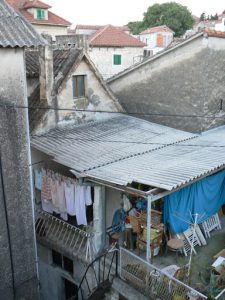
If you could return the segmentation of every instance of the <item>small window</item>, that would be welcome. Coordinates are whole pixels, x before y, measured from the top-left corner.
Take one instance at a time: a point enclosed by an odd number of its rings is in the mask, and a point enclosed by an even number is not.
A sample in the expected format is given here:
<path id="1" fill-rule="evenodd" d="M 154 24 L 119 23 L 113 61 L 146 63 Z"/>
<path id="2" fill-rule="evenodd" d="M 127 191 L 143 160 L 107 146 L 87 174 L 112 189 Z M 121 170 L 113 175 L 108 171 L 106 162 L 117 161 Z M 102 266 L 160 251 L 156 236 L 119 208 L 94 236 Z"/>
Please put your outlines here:
<path id="1" fill-rule="evenodd" d="M 62 262 L 62 256 L 59 252 L 52 250 L 52 260 L 53 264 L 54 264 L 62 268 L 63 267 Z"/>
<path id="2" fill-rule="evenodd" d="M 78 293 L 78 289 L 77 285 L 76 285 L 68 280 L 64 278 L 63 280 L 64 280 L 65 297 L 66 300 L 69 299 L 74 299 L 74 296 L 75 298 L 77 291 Z"/>
<path id="3" fill-rule="evenodd" d="M 85 95 L 85 76 L 83 75 L 79 75 L 77 76 L 73 76 L 73 98 L 75 98 L 84 97 Z"/>
<path id="4" fill-rule="evenodd" d="M 62 255 L 62 254 L 54 250 L 52 250 L 52 261 L 54 265 L 56 265 L 61 268 L 72 274 L 73 274 L 73 261 L 67 257 Z"/>
<path id="5" fill-rule="evenodd" d="M 45 10 L 43 9 L 37 9 L 37 19 L 45 19 Z"/>
<path id="6" fill-rule="evenodd" d="M 113 60 L 113 64 L 116 65 L 121 65 L 121 55 L 115 54 L 114 53 Z"/>
<path id="7" fill-rule="evenodd" d="M 63 268 L 70 273 L 73 274 L 73 261 L 67 257 L 65 256 L 63 256 Z"/>

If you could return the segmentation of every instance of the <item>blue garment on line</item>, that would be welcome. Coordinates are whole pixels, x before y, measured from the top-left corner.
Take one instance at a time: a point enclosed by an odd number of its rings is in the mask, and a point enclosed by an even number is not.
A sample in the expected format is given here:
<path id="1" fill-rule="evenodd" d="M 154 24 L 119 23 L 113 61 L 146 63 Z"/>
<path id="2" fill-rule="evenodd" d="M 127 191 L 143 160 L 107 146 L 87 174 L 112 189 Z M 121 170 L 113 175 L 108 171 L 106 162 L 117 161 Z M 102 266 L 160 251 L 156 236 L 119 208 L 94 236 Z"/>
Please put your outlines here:
<path id="1" fill-rule="evenodd" d="M 125 223 L 126 215 L 123 209 L 117 209 L 114 213 L 112 221 L 112 232 L 116 233 L 117 232 L 121 232 L 125 230 Z"/>
<path id="2" fill-rule="evenodd" d="M 202 222 L 218 212 L 218 211 L 225 202 L 225 170 L 220 172 L 203 179 L 189 186 L 175 192 L 165 197 L 164 208 L 164 223 L 168 224 L 173 233 L 179 233 L 184 231 L 189 228 L 190 223 L 194 223 L 194 214 L 198 213 L 197 224 L 202 223 Z"/>

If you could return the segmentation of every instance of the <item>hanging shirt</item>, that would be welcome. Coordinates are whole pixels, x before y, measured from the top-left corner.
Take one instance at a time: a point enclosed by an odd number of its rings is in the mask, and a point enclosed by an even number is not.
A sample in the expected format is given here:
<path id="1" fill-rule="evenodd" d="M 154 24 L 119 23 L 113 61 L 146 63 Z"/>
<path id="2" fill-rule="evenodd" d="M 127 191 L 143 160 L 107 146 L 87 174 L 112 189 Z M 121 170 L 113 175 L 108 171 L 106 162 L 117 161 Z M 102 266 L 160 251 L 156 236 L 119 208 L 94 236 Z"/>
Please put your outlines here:
<path id="1" fill-rule="evenodd" d="M 42 200 L 51 200 L 51 179 L 48 175 L 44 175 L 42 179 L 41 197 Z"/>
<path id="2" fill-rule="evenodd" d="M 53 207 L 54 212 L 59 213 L 59 203 L 58 205 L 57 200 L 58 200 L 57 195 L 58 181 L 56 179 L 52 179 L 51 184 L 51 195 L 52 199 Z"/>
<path id="3" fill-rule="evenodd" d="M 37 168 L 34 172 L 35 188 L 41 190 L 42 188 L 42 171 L 38 171 Z"/>
<path id="4" fill-rule="evenodd" d="M 69 215 L 74 216 L 75 216 L 75 195 L 74 184 L 72 184 L 69 182 L 64 182 L 65 199 L 66 203 L 66 210 Z"/>
<path id="5" fill-rule="evenodd" d="M 89 186 L 84 186 L 84 192 L 85 200 L 85 204 L 88 206 L 92 205 L 91 191 L 91 187 Z"/>
<path id="6" fill-rule="evenodd" d="M 51 196 L 51 179 L 48 175 L 44 175 L 42 179 L 41 199 L 41 201 L 43 210 L 49 213 L 53 213 L 53 206 Z"/>
<path id="7" fill-rule="evenodd" d="M 77 222 L 78 225 L 87 225 L 86 210 L 85 195 L 85 191 L 84 186 L 81 186 L 77 184 L 74 185 L 75 189 L 75 210 Z"/>
<path id="8" fill-rule="evenodd" d="M 57 194 L 56 198 L 57 206 L 59 209 L 60 213 L 66 213 L 66 205 L 64 189 L 64 183 L 61 181 L 57 183 Z"/>

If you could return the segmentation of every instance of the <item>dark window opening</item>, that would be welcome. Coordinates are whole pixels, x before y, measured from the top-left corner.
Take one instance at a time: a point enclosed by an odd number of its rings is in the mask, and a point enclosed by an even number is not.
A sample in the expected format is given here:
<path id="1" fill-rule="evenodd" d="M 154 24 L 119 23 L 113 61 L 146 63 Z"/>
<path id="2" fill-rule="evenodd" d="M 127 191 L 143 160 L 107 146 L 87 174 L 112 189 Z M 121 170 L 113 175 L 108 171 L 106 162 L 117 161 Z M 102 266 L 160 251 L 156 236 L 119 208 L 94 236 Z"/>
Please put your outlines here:
<path id="1" fill-rule="evenodd" d="M 67 257 L 62 255 L 62 254 L 54 250 L 52 250 L 52 261 L 54 265 L 56 265 L 70 273 L 73 274 L 73 261 Z"/>
<path id="2" fill-rule="evenodd" d="M 220 111 L 223 110 L 223 99 L 220 99 Z"/>
<path id="3" fill-rule="evenodd" d="M 73 98 L 75 98 L 84 97 L 85 95 L 85 76 L 83 75 L 79 75 L 77 76 L 73 76 L 72 81 L 73 79 Z"/>
<path id="4" fill-rule="evenodd" d="M 77 285 L 73 283 L 66 279 L 64 279 L 65 296 L 66 299 L 69 299 L 75 296 L 76 296 L 76 294 L 78 290 L 78 289 Z"/>
<path id="5" fill-rule="evenodd" d="M 54 264 L 62 268 L 63 267 L 62 262 L 62 255 L 58 252 L 54 250 L 52 250 L 52 258 L 53 264 Z"/>
<path id="6" fill-rule="evenodd" d="M 73 273 L 73 261 L 65 256 L 63 256 L 63 268 L 70 273 L 74 274 Z"/>

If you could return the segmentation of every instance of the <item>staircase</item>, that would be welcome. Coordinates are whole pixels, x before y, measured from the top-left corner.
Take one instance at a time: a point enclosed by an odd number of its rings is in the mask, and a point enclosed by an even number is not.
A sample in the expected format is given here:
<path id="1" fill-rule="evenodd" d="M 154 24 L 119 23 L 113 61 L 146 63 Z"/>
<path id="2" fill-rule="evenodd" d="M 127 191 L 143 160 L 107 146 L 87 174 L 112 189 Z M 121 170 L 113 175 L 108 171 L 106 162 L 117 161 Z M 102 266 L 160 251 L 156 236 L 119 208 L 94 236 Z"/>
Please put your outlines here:
<path id="1" fill-rule="evenodd" d="M 91 262 L 88 266 L 85 272 L 78 288 L 77 294 L 69 300 L 97 300 L 104 299 L 106 292 L 107 294 L 110 290 L 113 278 L 118 275 L 118 249 L 114 248 L 113 250 L 106 251 Z"/>

